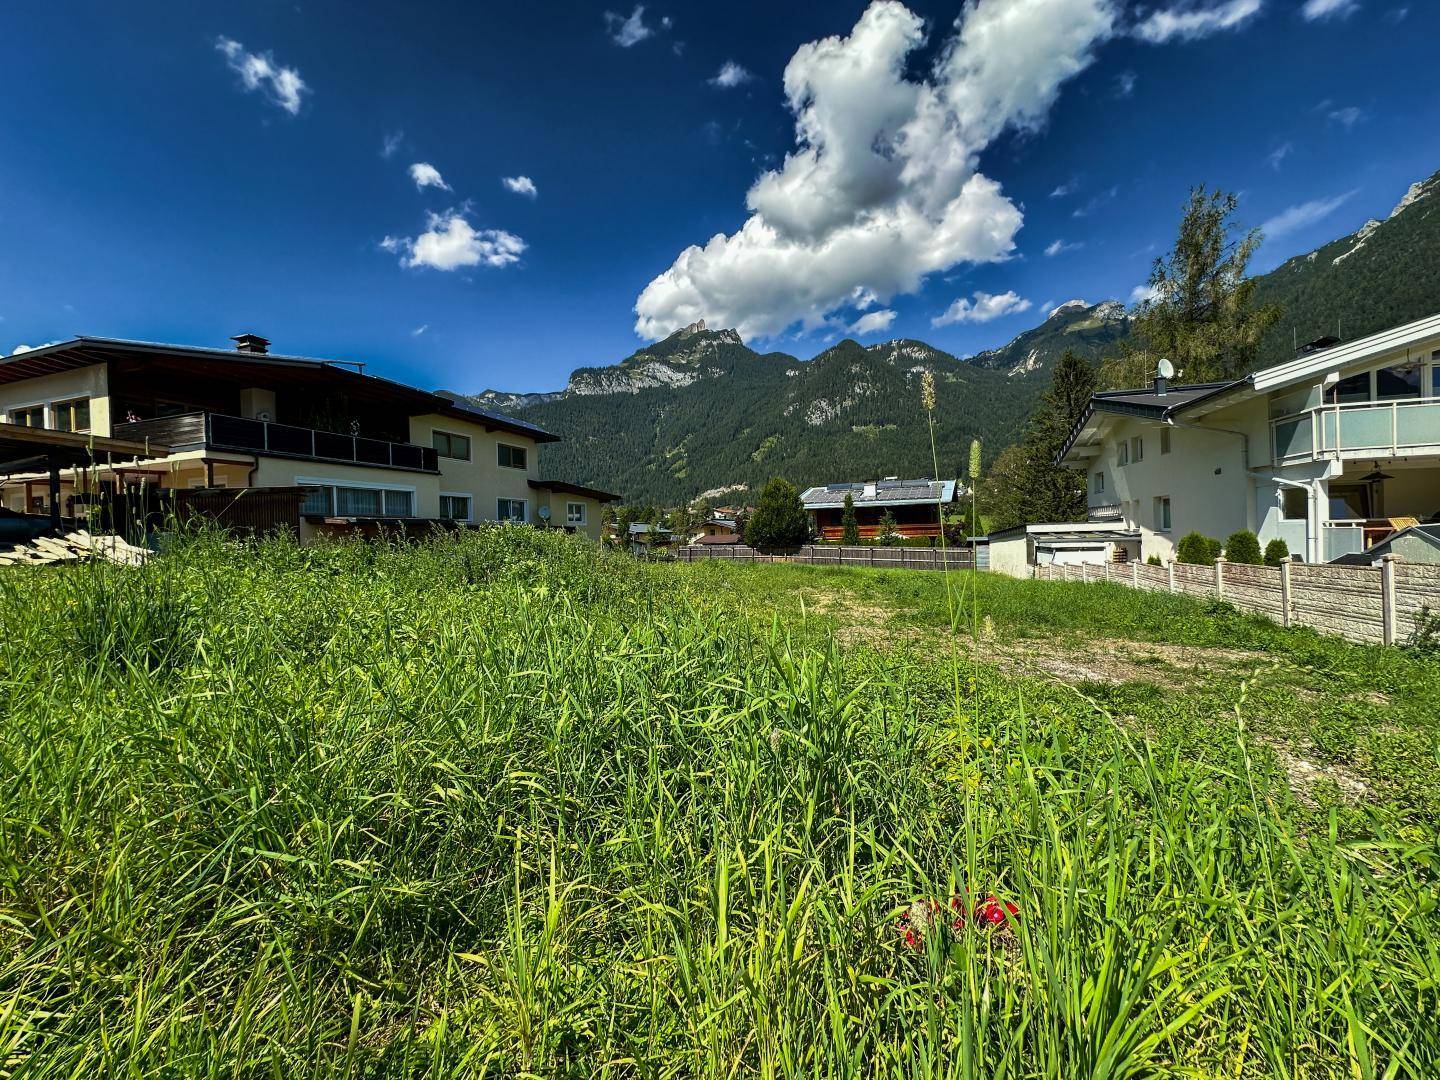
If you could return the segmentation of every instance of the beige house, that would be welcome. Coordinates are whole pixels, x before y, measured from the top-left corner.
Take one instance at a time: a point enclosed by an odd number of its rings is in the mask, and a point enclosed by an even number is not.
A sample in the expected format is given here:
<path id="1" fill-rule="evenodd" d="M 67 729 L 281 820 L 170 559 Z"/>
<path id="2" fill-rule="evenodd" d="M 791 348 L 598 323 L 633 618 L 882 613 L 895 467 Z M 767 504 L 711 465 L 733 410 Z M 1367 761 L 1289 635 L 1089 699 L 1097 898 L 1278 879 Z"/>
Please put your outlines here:
<path id="1" fill-rule="evenodd" d="M 1363 552 L 1401 528 L 1440 519 L 1440 314 L 1346 343 L 1324 338 L 1301 349 L 1293 359 L 1227 383 L 1170 386 L 1164 377 L 1147 389 L 1097 393 L 1068 440 L 1060 462 L 1087 470 L 1090 520 L 1139 534 L 1139 557 L 1172 558 L 1178 538 L 1193 530 L 1221 540 L 1242 528 L 1255 532 L 1263 545 L 1282 538 L 1292 554 L 1312 563 Z"/>
<path id="2" fill-rule="evenodd" d="M 120 462 L 114 454 L 98 455 L 88 468 L 38 470 L 35 459 L 0 462 L 0 501 L 9 510 L 77 519 L 90 507 L 159 502 L 190 489 L 296 493 L 293 526 L 304 540 L 321 533 L 436 524 L 454 526 L 502 519 L 600 537 L 601 507 L 618 496 L 542 475 L 541 446 L 558 438 L 540 427 L 441 395 L 365 374 L 361 364 L 269 354 L 266 339 L 242 334 L 230 350 L 83 337 L 0 359 L 0 427 L 17 426 L 93 436 L 147 449 Z"/>

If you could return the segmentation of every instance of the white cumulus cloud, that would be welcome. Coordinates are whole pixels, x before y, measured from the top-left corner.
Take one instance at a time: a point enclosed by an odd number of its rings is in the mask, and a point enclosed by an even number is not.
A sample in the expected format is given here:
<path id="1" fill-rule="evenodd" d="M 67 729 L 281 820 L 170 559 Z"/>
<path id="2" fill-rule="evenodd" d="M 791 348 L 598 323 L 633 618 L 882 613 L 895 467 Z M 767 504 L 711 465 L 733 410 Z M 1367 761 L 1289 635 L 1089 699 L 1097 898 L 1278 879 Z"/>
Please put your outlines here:
<path id="1" fill-rule="evenodd" d="M 1132 289 L 1129 298 L 1132 305 L 1145 303 L 1159 299 L 1162 291 L 1157 287 L 1148 284 L 1138 285 Z"/>
<path id="2" fill-rule="evenodd" d="M 644 22 L 644 5 L 637 4 L 633 11 L 628 17 L 609 11 L 604 12 L 605 21 L 612 39 L 616 44 L 624 48 L 629 48 L 653 36 L 655 29 Z M 667 17 L 662 22 L 668 29 L 669 21 Z"/>
<path id="3" fill-rule="evenodd" d="M 238 41 L 222 36 L 216 40 L 216 49 L 225 56 L 228 66 L 240 76 L 242 84 L 247 91 L 260 91 L 274 103 L 292 115 L 297 115 L 301 108 L 303 96 L 309 89 L 296 69 L 278 66 L 270 53 L 259 54 L 248 52 Z"/>
<path id="4" fill-rule="evenodd" d="M 1026 311 L 1033 305 L 1030 300 L 1021 297 L 1012 290 L 998 295 L 977 291 L 973 299 L 957 298 L 945 312 L 931 319 L 932 326 L 939 327 L 956 323 L 984 323 L 1008 315 Z"/>
<path id="5" fill-rule="evenodd" d="M 963 263 L 1008 259 L 1024 217 L 998 184 L 978 171 L 979 154 L 1005 130 L 1035 131 L 1041 128 L 1063 82 L 1089 65 L 1096 45 L 1111 34 L 1117 12 L 1113 0 L 977 0 L 965 13 L 925 79 L 906 78 L 907 58 L 924 42 L 923 21 L 897 0 L 873 0 L 850 33 L 802 45 L 785 68 L 783 88 L 796 122 L 796 147 L 779 167 L 762 173 L 746 196 L 750 215 L 738 231 L 689 247 L 643 290 L 636 303 L 638 335 L 655 339 L 702 318 L 750 336 L 774 336 L 798 324 L 803 331 L 818 328 L 860 288 L 881 300 L 917 289 L 927 275 Z"/>
<path id="6" fill-rule="evenodd" d="M 1329 216 L 1358 193 L 1358 188 L 1327 199 L 1316 199 L 1292 206 L 1266 221 L 1260 228 L 1266 239 L 1273 239 L 1315 224 Z"/>
<path id="7" fill-rule="evenodd" d="M 1171 7 L 1153 11 L 1135 27 L 1136 34 L 1145 40 L 1154 43 L 1160 43 L 1176 38 L 1187 40 L 1200 38 L 1222 31 L 1237 28 L 1261 11 L 1264 0 L 1183 0 Z"/>
<path id="8" fill-rule="evenodd" d="M 847 332 L 858 337 L 885 331 L 889 329 L 897 314 L 894 310 L 884 309 L 864 314 L 847 328 Z"/>
<path id="9" fill-rule="evenodd" d="M 408 268 L 425 267 L 445 271 L 477 266 L 500 268 L 517 262 L 527 246 L 521 238 L 504 230 L 494 229 L 475 229 L 460 211 L 450 210 L 443 213 L 427 215 L 427 230 L 413 238 L 387 236 L 379 244 L 384 250 L 401 256 L 401 264 Z"/>
<path id="10" fill-rule="evenodd" d="M 537 197 L 538 191 L 532 179 L 527 176 L 521 175 L 519 176 L 502 178 L 502 184 L 510 191 L 533 199 Z"/>
<path id="11" fill-rule="evenodd" d="M 739 64 L 733 61 L 726 61 L 722 66 L 717 74 L 708 81 L 713 85 L 722 88 L 733 88 L 751 80 L 753 76 L 749 71 Z"/>
<path id="12" fill-rule="evenodd" d="M 422 190 L 428 187 L 433 187 L 445 191 L 451 191 L 450 186 L 445 182 L 437 169 L 431 164 L 424 162 L 416 162 L 409 167 L 409 174 L 418 189 Z"/>
<path id="13" fill-rule="evenodd" d="M 1346 16 L 1358 10 L 1359 5 L 1357 0 L 1306 0 L 1301 9 L 1301 13 L 1306 20 L 1313 21 L 1334 16 Z"/>

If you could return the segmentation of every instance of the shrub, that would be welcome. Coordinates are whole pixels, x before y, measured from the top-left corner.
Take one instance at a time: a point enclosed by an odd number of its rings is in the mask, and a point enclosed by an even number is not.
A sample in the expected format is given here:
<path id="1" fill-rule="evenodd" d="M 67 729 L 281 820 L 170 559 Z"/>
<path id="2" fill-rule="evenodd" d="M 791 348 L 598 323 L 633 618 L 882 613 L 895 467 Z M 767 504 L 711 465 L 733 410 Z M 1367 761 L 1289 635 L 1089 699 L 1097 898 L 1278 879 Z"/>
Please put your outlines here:
<path id="1" fill-rule="evenodd" d="M 1231 534 L 1226 541 L 1224 550 L 1227 561 L 1238 564 L 1251 565 L 1259 565 L 1263 561 L 1258 539 L 1254 533 L 1248 530 L 1240 530 Z"/>
<path id="2" fill-rule="evenodd" d="M 1213 565 L 1221 550 L 1220 542 L 1197 532 L 1192 531 L 1181 538 L 1176 549 L 1176 558 L 1178 562 L 1199 565 Z"/>
<path id="3" fill-rule="evenodd" d="M 1285 540 L 1276 537 L 1267 543 L 1264 553 L 1264 564 L 1271 566 L 1279 566 L 1283 559 L 1289 556 L 1288 546 Z"/>
<path id="4" fill-rule="evenodd" d="M 842 544 L 854 546 L 860 544 L 860 537 L 857 518 L 855 513 L 853 496 L 847 492 L 844 499 L 842 518 Z"/>
<path id="5" fill-rule="evenodd" d="M 887 547 L 897 545 L 904 539 L 898 531 L 896 521 L 892 513 L 887 510 L 882 518 L 879 531 L 876 538 L 879 544 Z"/>
<path id="6" fill-rule="evenodd" d="M 777 477 L 771 479 L 762 490 L 755 513 L 748 521 L 743 536 L 748 545 L 761 550 L 797 548 L 809 539 L 809 524 L 799 494 L 794 486 L 783 479 Z"/>
<path id="7" fill-rule="evenodd" d="M 1162 566 L 1162 561 L 1158 554 L 1151 554 L 1146 560 L 1147 565 Z"/>

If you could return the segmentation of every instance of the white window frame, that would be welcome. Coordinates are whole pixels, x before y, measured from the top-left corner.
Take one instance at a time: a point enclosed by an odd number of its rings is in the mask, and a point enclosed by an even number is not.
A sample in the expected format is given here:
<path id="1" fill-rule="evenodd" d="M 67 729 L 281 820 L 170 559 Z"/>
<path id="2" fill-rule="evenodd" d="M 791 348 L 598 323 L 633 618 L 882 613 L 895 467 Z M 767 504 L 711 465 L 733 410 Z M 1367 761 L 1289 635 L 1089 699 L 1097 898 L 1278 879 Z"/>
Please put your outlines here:
<path id="1" fill-rule="evenodd" d="M 529 500 L 504 497 L 497 497 L 496 508 L 496 521 L 506 522 L 528 523 L 530 519 L 529 510 Z M 519 503 L 523 509 L 520 517 L 510 516 L 502 516 L 498 505 L 502 502 L 512 504 Z"/>
<path id="2" fill-rule="evenodd" d="M 1093 473 L 1094 485 L 1094 492 L 1097 494 L 1104 493 L 1106 489 L 1105 474 L 1103 470 Z"/>
<path id="3" fill-rule="evenodd" d="M 588 505 L 582 501 L 577 502 L 567 501 L 566 506 L 566 525 L 582 527 L 588 524 Z M 571 511 L 577 507 L 581 510 L 578 518 L 573 517 Z"/>
<path id="4" fill-rule="evenodd" d="M 1143 436 L 1137 435 L 1130 438 L 1131 460 L 1134 463 L 1139 463 L 1143 461 L 1144 447 L 1143 440 Z"/>
<path id="5" fill-rule="evenodd" d="M 47 427 L 58 430 L 58 412 L 56 407 L 63 404 L 70 404 L 84 401 L 87 405 L 87 412 L 90 412 L 93 404 L 92 394 L 85 393 L 58 398 L 52 400 L 46 404 L 46 415 Z M 70 433 L 89 434 L 93 432 L 93 412 L 90 423 L 83 429 L 70 429 Z"/>
<path id="6" fill-rule="evenodd" d="M 528 471 L 530 463 L 528 447 L 497 441 L 497 467 L 523 472 Z M 501 459 L 501 453 L 503 448 L 520 451 L 525 456 L 525 464 L 518 466 L 504 463 Z"/>
<path id="7" fill-rule="evenodd" d="M 4 418 L 7 423 L 14 423 L 13 416 L 16 412 L 28 411 L 39 407 L 42 411 L 42 429 L 50 429 L 52 414 L 49 400 L 44 399 L 34 401 L 20 402 L 4 406 Z"/>
<path id="8" fill-rule="evenodd" d="M 441 499 L 448 498 L 462 498 L 466 500 L 467 511 L 465 516 L 445 519 L 442 513 L 442 519 L 469 523 L 474 521 L 474 497 L 470 492 L 440 491 L 438 494 Z"/>
<path id="9" fill-rule="evenodd" d="M 1173 533 L 1173 504 L 1170 496 L 1154 496 L 1154 527 L 1156 532 L 1168 534 Z M 1165 521 L 1168 516 L 1169 522 Z"/>
<path id="10" fill-rule="evenodd" d="M 1116 452 L 1116 464 L 1119 468 L 1129 465 L 1129 445 L 1128 440 L 1123 439 L 1119 441 Z"/>
<path id="11" fill-rule="evenodd" d="M 417 489 L 412 485 L 384 483 L 344 479 L 296 476 L 293 483 L 297 486 L 314 486 L 331 488 L 331 493 L 329 515 L 338 517 L 334 489 L 340 487 L 386 491 L 409 492 L 412 512 L 418 510 Z M 382 494 L 382 518 L 384 508 Z"/>

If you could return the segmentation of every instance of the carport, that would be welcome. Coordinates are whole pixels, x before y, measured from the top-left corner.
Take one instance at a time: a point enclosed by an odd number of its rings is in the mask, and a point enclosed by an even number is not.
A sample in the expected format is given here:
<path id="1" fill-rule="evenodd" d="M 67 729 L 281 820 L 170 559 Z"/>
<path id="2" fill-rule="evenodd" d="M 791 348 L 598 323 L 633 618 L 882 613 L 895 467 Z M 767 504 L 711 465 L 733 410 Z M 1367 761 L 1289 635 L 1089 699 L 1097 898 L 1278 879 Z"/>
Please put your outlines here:
<path id="1" fill-rule="evenodd" d="M 61 525 L 60 500 L 62 470 L 114 465 L 167 455 L 170 448 L 148 443 L 20 425 L 0 421 L 0 476 L 35 473 L 47 476 L 48 482 L 50 524 L 57 529 Z"/>

